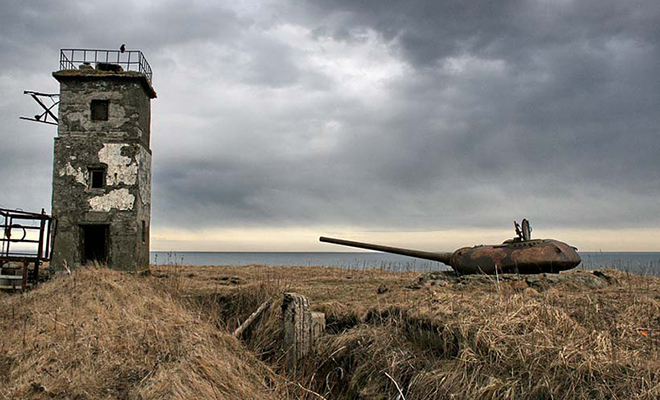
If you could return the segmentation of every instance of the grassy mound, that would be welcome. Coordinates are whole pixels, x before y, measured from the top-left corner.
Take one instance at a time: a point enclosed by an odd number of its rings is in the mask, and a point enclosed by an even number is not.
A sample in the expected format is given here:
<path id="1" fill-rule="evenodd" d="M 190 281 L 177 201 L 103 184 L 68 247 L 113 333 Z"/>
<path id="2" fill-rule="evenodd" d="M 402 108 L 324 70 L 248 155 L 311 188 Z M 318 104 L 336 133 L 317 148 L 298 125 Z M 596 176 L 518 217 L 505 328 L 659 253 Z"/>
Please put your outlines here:
<path id="1" fill-rule="evenodd" d="M 363 323 L 339 335 L 328 336 L 318 349 L 317 360 L 327 360 L 321 368 L 317 366 L 307 372 L 308 385 L 321 393 L 340 395 L 345 398 L 380 399 L 395 396 L 399 388 L 407 400 L 444 398 L 477 399 L 574 399 L 597 398 L 660 399 L 660 298 L 656 278 L 653 290 L 641 276 L 634 281 L 597 290 L 569 284 L 539 292 L 514 282 L 508 285 L 501 284 L 447 287 L 426 287 L 414 303 L 373 309 L 363 317 Z M 327 377 L 313 385 L 313 376 Z"/>
<path id="2" fill-rule="evenodd" d="M 651 338 L 649 332 L 660 329 L 660 303 L 657 299 L 645 298 L 621 302 L 621 298 L 591 298 L 575 295 L 566 297 L 551 293 L 546 296 L 531 296 L 521 293 L 506 297 L 481 293 L 479 299 L 447 294 L 438 297 L 435 306 L 418 308 L 410 307 L 373 310 L 363 323 L 338 335 L 330 335 L 319 345 L 315 363 L 306 369 L 308 386 L 321 393 L 344 398 L 376 399 L 391 398 L 397 394 L 397 383 L 407 399 L 438 399 L 447 397 L 465 399 L 572 399 L 599 398 L 654 399 L 660 398 L 660 350 L 657 336 Z"/>
<path id="3" fill-rule="evenodd" d="M 236 339 L 206 322 L 181 304 L 165 291 L 157 289 L 150 281 L 107 269 L 80 269 L 71 276 L 58 277 L 26 295 L 0 296 L 0 383 L 0 398 L 13 399 L 238 399 L 261 399 L 281 398 L 272 389 L 276 378 L 263 364 L 255 359 Z"/>

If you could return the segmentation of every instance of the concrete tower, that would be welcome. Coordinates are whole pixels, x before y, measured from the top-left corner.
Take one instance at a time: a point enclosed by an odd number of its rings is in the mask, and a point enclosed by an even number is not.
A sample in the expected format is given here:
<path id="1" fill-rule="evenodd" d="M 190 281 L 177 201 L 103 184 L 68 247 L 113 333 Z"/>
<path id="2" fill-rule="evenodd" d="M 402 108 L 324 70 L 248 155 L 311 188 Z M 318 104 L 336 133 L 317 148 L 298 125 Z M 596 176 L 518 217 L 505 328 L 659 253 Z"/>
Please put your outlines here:
<path id="1" fill-rule="evenodd" d="M 52 262 L 56 269 L 66 263 L 71 267 L 93 261 L 105 263 L 112 268 L 135 271 L 147 267 L 149 262 L 149 242 L 151 194 L 150 101 L 157 96 L 151 84 L 151 68 L 140 51 L 80 50 L 61 50 L 59 71 L 52 74 L 60 82 L 60 95 L 58 135 L 55 139 L 52 202 L 52 215 L 57 219 Z"/>

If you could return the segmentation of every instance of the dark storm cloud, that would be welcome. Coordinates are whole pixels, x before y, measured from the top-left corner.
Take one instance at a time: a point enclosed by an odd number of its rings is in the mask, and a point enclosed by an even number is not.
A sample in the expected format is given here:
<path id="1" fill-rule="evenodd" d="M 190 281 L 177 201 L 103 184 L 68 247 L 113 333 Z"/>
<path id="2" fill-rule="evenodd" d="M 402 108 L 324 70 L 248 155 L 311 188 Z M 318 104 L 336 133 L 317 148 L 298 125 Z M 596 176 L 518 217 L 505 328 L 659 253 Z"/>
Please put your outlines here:
<path id="1" fill-rule="evenodd" d="M 37 46 L 52 44 L 61 46 L 60 41 L 71 40 L 73 46 L 99 42 L 103 42 L 99 45 L 111 45 L 113 49 L 117 41 L 123 38 L 135 38 L 139 43 L 153 47 L 164 47 L 201 40 L 214 40 L 222 37 L 231 38 L 239 34 L 241 29 L 250 21 L 242 21 L 228 8 L 216 2 L 162 0 L 155 4 L 146 5 L 129 1 L 120 0 L 111 2 L 61 1 L 57 3 L 43 0 L 34 0 L 29 2 L 9 1 L 2 4 L 2 29 L 6 36 L 4 41 L 18 50 L 25 50 Z"/>
<path id="2" fill-rule="evenodd" d="M 32 209 L 48 201 L 52 139 L 45 133 L 43 143 L 26 134 L 36 129 L 15 118 L 34 109 L 19 101 L 21 89 L 58 90 L 49 72 L 56 69 L 59 47 L 117 48 L 121 42 L 144 51 L 154 70 L 154 83 L 160 97 L 153 104 L 154 196 L 154 226 L 185 227 L 297 226 L 318 224 L 359 226 L 364 229 L 402 230 L 508 226 L 512 219 L 524 216 L 551 227 L 656 227 L 660 221 L 657 199 L 660 194 L 660 134 L 659 26 L 660 6 L 656 1 L 348 1 L 226 3 L 168 1 L 136 6 L 131 2 L 3 2 L 0 6 L 0 52 L 3 62 L 0 83 L 6 101 L 0 101 L 1 169 L 0 185 L 7 207 L 35 193 Z M 25 162 L 30 144 L 43 156 L 33 164 Z M 31 180 L 26 164 L 45 179 Z M 20 179 L 6 177 L 18 171 Z"/>
<path id="3" fill-rule="evenodd" d="M 361 36 L 365 30 L 374 30 L 416 70 L 399 85 L 397 94 L 408 108 L 393 125 L 407 126 L 407 132 L 388 130 L 392 133 L 381 150 L 386 156 L 377 169 L 383 182 L 391 181 L 395 187 L 426 186 L 436 181 L 455 193 L 452 175 L 461 176 L 456 184 L 483 188 L 497 210 L 509 207 L 514 211 L 544 214 L 554 211 L 557 222 L 597 224 L 658 225 L 657 208 L 651 199 L 659 190 L 658 128 L 660 104 L 660 81 L 653 78 L 660 59 L 658 52 L 660 6 L 655 2 L 486 2 L 440 2 L 321 1 L 308 3 L 320 30 L 335 38 L 344 38 L 349 31 Z M 592 218 L 590 210 L 602 206 L 603 214 Z M 461 209 L 460 200 L 454 198 L 449 209 Z M 550 198 L 561 194 L 552 205 L 538 201 Z M 445 127 L 433 127 L 433 120 L 443 121 Z M 368 145 L 350 147 L 358 154 Z M 479 214 L 488 208 L 484 197 Z M 635 212 L 624 205 L 635 203 Z M 618 201 L 618 208 L 604 207 Z M 586 204 L 574 204 L 578 197 Z M 458 193 L 468 193 L 462 186 Z M 387 154 L 394 149 L 398 155 Z"/>
<path id="4" fill-rule="evenodd" d="M 355 32 L 359 35 L 362 29 L 372 29 L 380 33 L 384 40 L 396 43 L 408 60 L 418 66 L 432 65 L 443 58 L 467 53 L 485 58 L 505 58 L 509 61 L 531 61 L 530 57 L 550 51 L 557 46 L 581 43 L 597 46 L 606 44 L 614 39 L 623 38 L 657 45 L 660 29 L 657 23 L 660 16 L 660 5 L 653 1 L 645 0 L 622 2 L 614 0 L 568 1 L 542 1 L 501 0 L 488 2 L 443 1 L 423 0 L 410 2 L 369 0 L 358 1 L 344 0 L 329 1 L 319 0 L 307 0 L 308 12 L 336 38 L 346 37 L 346 32 Z"/>

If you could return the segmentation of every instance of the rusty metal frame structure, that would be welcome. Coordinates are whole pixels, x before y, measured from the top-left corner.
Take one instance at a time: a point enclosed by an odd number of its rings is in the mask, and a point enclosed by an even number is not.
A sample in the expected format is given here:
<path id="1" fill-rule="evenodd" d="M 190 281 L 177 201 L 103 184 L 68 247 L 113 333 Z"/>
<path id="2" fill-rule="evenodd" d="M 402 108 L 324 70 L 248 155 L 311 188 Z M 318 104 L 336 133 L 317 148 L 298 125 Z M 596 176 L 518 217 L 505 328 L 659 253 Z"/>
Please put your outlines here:
<path id="1" fill-rule="evenodd" d="M 145 74 L 150 83 L 152 80 L 152 70 L 150 65 L 141 51 L 137 50 L 128 50 L 124 51 L 116 50 L 86 49 L 61 49 L 60 54 L 60 70 L 71 70 L 78 69 L 78 64 L 88 64 L 96 69 L 99 64 L 113 64 L 120 65 L 125 71 L 135 71 Z"/>
<path id="2" fill-rule="evenodd" d="M 5 289 L 25 291 L 28 287 L 37 285 L 39 280 L 39 268 L 42 263 L 51 259 L 52 255 L 51 237 L 56 229 L 56 221 L 51 216 L 46 214 L 44 209 L 41 213 L 35 213 L 18 210 L 0 208 L 0 289 Z M 26 245 L 36 247 L 36 251 L 26 251 L 22 249 L 12 249 L 17 244 Z"/>
<path id="3" fill-rule="evenodd" d="M 58 125 L 58 117 L 53 113 L 52 109 L 58 105 L 59 105 L 59 94 L 50 94 L 31 91 L 26 90 L 23 94 L 29 95 L 42 107 L 44 111 L 40 114 L 36 114 L 33 118 L 27 117 L 19 117 L 20 119 L 25 120 L 43 123 L 53 125 Z M 46 101 L 41 100 L 47 98 L 51 100 L 50 106 L 46 105 Z M 49 116 L 53 120 L 51 121 L 49 120 Z"/>

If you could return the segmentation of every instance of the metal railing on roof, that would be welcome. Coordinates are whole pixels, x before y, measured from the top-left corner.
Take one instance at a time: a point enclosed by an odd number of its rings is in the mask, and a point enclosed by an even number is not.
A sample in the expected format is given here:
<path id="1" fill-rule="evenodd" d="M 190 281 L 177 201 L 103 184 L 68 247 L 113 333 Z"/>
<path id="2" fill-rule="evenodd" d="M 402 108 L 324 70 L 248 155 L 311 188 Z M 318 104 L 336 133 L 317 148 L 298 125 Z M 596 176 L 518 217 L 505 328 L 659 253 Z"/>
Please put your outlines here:
<path id="1" fill-rule="evenodd" d="M 60 54 L 60 70 L 69 70 L 78 69 L 81 64 L 87 64 L 97 69 L 99 64 L 112 64 L 119 65 L 126 71 L 135 71 L 145 74 L 148 80 L 152 82 L 152 69 L 141 51 L 137 50 L 124 50 L 126 51 L 114 50 L 86 49 L 61 49 Z"/>

